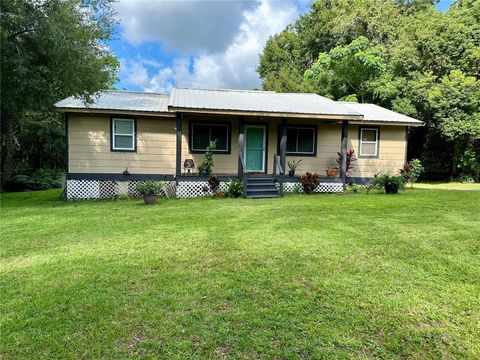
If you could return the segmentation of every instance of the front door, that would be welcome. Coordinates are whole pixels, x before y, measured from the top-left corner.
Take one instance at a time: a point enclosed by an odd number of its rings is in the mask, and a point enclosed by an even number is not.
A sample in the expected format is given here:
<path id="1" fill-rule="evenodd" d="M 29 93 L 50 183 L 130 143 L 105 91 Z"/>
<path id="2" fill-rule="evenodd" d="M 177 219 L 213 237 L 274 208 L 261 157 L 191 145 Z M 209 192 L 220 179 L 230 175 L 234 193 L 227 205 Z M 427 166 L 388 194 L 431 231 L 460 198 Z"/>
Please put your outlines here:
<path id="1" fill-rule="evenodd" d="M 265 162 L 266 140 L 266 127 L 262 125 L 246 125 L 245 128 L 245 164 L 247 172 L 265 172 Z"/>

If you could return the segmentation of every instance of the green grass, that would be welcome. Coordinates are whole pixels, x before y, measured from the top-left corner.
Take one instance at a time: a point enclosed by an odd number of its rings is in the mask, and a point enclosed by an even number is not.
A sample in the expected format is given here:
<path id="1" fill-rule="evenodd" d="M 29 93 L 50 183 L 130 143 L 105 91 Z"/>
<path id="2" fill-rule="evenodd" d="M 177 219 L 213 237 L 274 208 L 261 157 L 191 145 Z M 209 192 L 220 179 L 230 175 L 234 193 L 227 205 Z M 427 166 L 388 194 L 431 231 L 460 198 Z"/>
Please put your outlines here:
<path id="1" fill-rule="evenodd" d="M 1 224 L 0 358 L 92 359 L 129 358 L 433 358 L 480 358 L 480 192 L 424 190 L 412 190 L 398 194 L 292 196 L 269 200 L 217 199 L 163 200 L 150 208 L 135 200 L 68 202 L 58 201 L 58 191 L 9 194 L 2 195 Z"/>
<path id="2" fill-rule="evenodd" d="M 469 183 L 449 182 L 426 182 L 418 183 L 414 184 L 414 188 L 421 189 L 427 189 L 448 190 L 476 190 L 480 191 L 480 183 Z M 406 185 L 409 186 L 411 185 Z"/>

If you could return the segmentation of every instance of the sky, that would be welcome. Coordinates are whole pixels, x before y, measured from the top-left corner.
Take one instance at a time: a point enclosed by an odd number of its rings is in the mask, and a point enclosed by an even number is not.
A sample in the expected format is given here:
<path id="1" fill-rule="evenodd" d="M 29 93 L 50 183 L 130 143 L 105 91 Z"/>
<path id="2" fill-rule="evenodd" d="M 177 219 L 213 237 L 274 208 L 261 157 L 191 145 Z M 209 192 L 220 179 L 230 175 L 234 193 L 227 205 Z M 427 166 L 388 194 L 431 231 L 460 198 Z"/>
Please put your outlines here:
<path id="1" fill-rule="evenodd" d="M 121 0 L 115 4 L 119 20 L 115 38 L 110 44 L 110 48 L 120 61 L 119 80 L 116 85 L 117 89 L 163 93 L 169 93 L 172 87 L 221 88 L 250 89 L 261 88 L 261 83 L 256 69 L 260 55 L 268 38 L 272 35 L 279 32 L 309 9 L 312 0 L 125 0 Z M 445 12 L 453 0 L 440 0 L 436 7 Z"/>

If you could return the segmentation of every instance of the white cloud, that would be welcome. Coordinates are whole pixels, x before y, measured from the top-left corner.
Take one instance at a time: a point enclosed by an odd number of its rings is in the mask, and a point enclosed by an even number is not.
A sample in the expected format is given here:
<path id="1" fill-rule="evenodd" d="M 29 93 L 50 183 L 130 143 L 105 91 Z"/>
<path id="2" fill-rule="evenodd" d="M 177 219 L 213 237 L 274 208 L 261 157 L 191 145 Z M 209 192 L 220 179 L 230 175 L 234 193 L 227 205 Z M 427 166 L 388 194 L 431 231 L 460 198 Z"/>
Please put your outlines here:
<path id="1" fill-rule="evenodd" d="M 260 87 L 260 80 L 256 71 L 260 54 L 269 36 L 282 31 L 285 27 L 299 16 L 299 11 L 294 1 L 259 0 L 254 8 L 244 10 L 241 14 L 241 21 L 235 34 L 228 45 L 224 48 L 217 51 L 209 51 L 208 46 L 198 55 L 189 56 L 181 55 L 173 60 L 172 65 L 160 67 L 154 76 L 146 81 L 144 75 L 147 71 L 144 65 L 149 65 L 137 59 L 135 64 L 129 64 L 130 70 L 134 73 L 128 76 L 129 80 L 139 79 L 136 85 L 146 91 L 167 93 L 174 86 L 184 87 L 225 88 L 249 88 Z"/>
<path id="2" fill-rule="evenodd" d="M 210 52 L 222 50 L 232 41 L 242 21 L 242 15 L 244 11 L 256 6 L 256 1 L 220 0 L 121 0 L 115 6 L 119 14 L 124 32 L 124 39 L 131 44 L 138 45 L 147 42 L 157 42 L 162 44 L 167 50 L 175 53 L 190 54 L 200 51 L 206 51 Z"/>

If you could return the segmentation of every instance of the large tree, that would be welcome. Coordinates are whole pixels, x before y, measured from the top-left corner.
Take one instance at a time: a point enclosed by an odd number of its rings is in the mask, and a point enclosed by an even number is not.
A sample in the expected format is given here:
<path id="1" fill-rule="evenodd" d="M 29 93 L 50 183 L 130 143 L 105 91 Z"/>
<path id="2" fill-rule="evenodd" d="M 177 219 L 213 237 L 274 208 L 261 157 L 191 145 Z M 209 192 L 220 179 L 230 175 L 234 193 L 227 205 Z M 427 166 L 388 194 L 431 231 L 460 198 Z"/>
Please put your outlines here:
<path id="1" fill-rule="evenodd" d="M 375 103 L 423 120 L 427 126 L 412 131 L 408 155 L 423 158 L 429 177 L 455 176 L 460 167 L 464 173 L 473 174 L 461 166 L 467 156 L 477 162 L 480 157 L 479 111 L 480 33 L 480 2 L 472 0 L 456 1 L 446 13 L 434 9 L 432 1 L 318 0 L 312 6 L 312 10 L 267 42 L 258 68 L 265 89 L 280 91 L 312 91 L 336 99 L 346 98 Z"/>
<path id="2" fill-rule="evenodd" d="M 53 167 L 61 166 L 63 159 L 63 120 L 53 109 L 53 104 L 60 99 L 72 95 L 83 96 L 87 102 L 93 93 L 112 86 L 116 78 L 118 62 L 107 46 L 116 22 L 111 0 L 10 0 L 0 2 L 1 76 L 1 127 L 2 177 L 3 181 L 15 173 L 32 171 L 42 166 Z"/>

